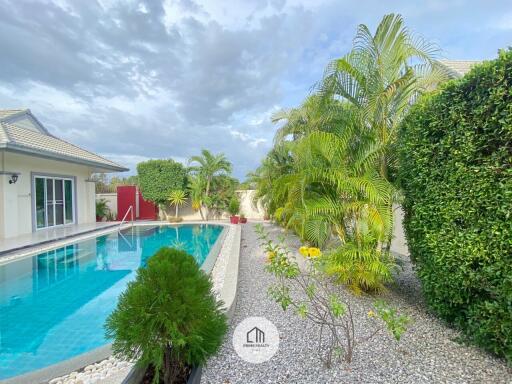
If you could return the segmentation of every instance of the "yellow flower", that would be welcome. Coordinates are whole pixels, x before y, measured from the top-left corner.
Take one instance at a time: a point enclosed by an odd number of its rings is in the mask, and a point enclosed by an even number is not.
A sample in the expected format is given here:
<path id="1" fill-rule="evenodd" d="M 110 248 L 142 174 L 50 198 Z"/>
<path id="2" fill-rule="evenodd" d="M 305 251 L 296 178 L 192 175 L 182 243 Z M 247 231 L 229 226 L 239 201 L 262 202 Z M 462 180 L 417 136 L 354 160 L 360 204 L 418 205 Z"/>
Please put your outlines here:
<path id="1" fill-rule="evenodd" d="M 376 315 L 374 311 L 370 310 L 368 313 L 368 317 L 375 317 Z"/>
<path id="2" fill-rule="evenodd" d="M 270 252 L 267 252 L 267 258 L 268 262 L 272 262 L 272 261 L 275 257 L 276 256 L 276 252 L 272 251 L 268 251 Z"/>
<path id="3" fill-rule="evenodd" d="M 309 251 L 309 256 L 312 258 L 316 258 L 320 256 L 322 254 L 320 249 L 315 247 L 311 247 L 307 250 Z"/>
<path id="4" fill-rule="evenodd" d="M 301 246 L 299 249 L 299 253 L 305 257 L 308 257 L 309 255 L 309 248 L 305 246 Z"/>

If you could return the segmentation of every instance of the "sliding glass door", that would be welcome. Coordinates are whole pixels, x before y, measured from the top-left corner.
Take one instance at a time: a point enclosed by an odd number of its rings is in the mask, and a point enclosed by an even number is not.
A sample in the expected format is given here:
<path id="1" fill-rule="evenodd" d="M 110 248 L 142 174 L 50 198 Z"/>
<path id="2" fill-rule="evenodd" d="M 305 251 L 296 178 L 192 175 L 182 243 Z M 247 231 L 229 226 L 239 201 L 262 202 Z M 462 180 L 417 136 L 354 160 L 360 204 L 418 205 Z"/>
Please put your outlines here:
<path id="1" fill-rule="evenodd" d="M 74 196 L 73 191 L 74 187 L 72 179 L 54 177 L 36 176 L 34 179 L 35 201 L 34 205 L 35 209 L 36 227 L 37 229 L 73 223 L 75 215 L 74 212 Z"/>

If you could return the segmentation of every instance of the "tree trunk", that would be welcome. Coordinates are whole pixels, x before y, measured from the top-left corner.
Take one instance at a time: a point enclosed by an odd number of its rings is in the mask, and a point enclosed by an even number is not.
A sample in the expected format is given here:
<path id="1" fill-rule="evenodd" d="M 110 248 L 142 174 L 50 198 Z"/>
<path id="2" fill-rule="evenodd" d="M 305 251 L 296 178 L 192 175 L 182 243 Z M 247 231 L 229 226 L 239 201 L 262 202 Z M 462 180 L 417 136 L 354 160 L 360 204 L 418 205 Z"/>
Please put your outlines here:
<path id="1" fill-rule="evenodd" d="M 163 380 L 165 384 L 173 384 L 175 378 L 173 376 L 174 370 L 172 366 L 172 363 L 171 350 L 170 346 L 167 346 L 164 352 L 164 362 L 163 367 L 164 375 Z"/>
<path id="2" fill-rule="evenodd" d="M 209 194 L 211 181 L 210 177 L 207 177 L 207 182 L 205 194 L 205 197 L 208 198 Z M 206 208 L 206 220 L 210 219 L 209 218 L 209 209 L 208 207 L 204 207 Z M 205 220 L 205 218 L 202 219 Z"/>
<path id="3" fill-rule="evenodd" d="M 207 180 L 207 184 L 206 187 L 205 196 L 208 197 L 209 195 L 209 193 L 211 180 L 208 176 Z"/>
<path id="4" fill-rule="evenodd" d="M 178 206 L 176 203 L 175 210 L 175 217 L 178 218 Z"/>

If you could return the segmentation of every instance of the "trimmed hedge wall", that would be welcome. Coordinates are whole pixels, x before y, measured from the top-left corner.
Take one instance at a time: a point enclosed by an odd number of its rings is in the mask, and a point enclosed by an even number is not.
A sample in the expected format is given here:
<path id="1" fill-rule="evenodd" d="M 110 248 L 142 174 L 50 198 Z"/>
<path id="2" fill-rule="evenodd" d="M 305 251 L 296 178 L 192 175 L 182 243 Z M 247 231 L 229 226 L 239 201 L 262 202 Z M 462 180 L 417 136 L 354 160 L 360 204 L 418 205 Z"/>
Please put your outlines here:
<path id="1" fill-rule="evenodd" d="M 171 159 L 155 159 L 142 162 L 137 165 L 138 179 L 139 187 L 144 198 L 157 204 L 167 204 L 170 194 L 174 190 L 183 190 L 186 188 L 187 176 L 187 171 L 183 165 Z"/>
<path id="2" fill-rule="evenodd" d="M 423 98 L 413 108 L 401 127 L 397 148 L 400 163 L 399 178 L 405 196 L 404 207 L 405 213 L 404 226 L 412 259 L 415 263 L 427 302 L 438 315 L 464 331 L 471 340 L 487 349 L 512 361 L 512 50 L 501 52 L 496 60 L 479 65 L 463 78 L 446 84 L 443 88 Z"/>

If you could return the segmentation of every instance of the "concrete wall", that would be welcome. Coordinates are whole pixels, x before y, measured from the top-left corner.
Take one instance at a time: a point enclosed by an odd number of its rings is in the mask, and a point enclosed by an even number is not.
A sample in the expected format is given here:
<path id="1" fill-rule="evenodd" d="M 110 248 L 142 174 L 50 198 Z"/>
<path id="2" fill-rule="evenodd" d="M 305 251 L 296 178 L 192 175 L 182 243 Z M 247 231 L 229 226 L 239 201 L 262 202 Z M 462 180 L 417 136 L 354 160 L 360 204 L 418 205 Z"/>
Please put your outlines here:
<path id="1" fill-rule="evenodd" d="M 261 220 L 264 218 L 265 214 L 264 210 L 260 202 L 255 202 L 254 199 L 257 190 L 241 190 L 236 192 L 239 196 L 241 204 L 240 213 L 245 215 L 249 219 L 257 219 Z"/>
<path id="2" fill-rule="evenodd" d="M 238 194 L 241 204 L 241 212 L 249 219 L 264 219 L 264 210 L 260 203 L 255 204 L 254 201 L 255 190 L 240 190 L 235 192 Z M 199 211 L 194 211 L 192 208 L 190 199 L 188 199 L 186 203 L 179 208 L 179 216 L 183 218 L 186 221 L 194 221 L 201 220 L 201 216 Z M 96 200 L 105 199 L 110 210 L 115 214 L 117 214 L 117 193 L 102 193 L 96 195 Z M 166 220 L 170 216 L 175 216 L 175 208 L 168 206 L 164 209 L 160 209 L 159 215 L 159 219 Z M 210 214 L 210 219 L 226 219 L 230 217 L 226 212 L 218 216 L 212 217 Z"/>
<path id="3" fill-rule="evenodd" d="M 403 221 L 404 213 L 402 207 L 398 205 L 394 205 L 393 210 L 393 238 L 391 244 L 391 251 L 404 255 L 408 256 L 409 254 L 407 243 L 402 223 Z"/>
<path id="4" fill-rule="evenodd" d="M 0 151 L 1 161 L 1 170 L 7 172 L 15 172 L 20 173 L 18 180 L 15 184 L 9 184 L 10 175 L 0 175 L 0 238 L 7 238 L 33 232 L 32 197 L 32 173 L 70 177 L 75 177 L 75 223 L 81 224 L 95 222 L 95 183 L 87 181 L 90 177 L 91 171 L 89 167 L 77 164 L 8 152 Z"/>
<path id="5" fill-rule="evenodd" d="M 201 220 L 201 216 L 199 211 L 194 211 L 192 208 L 190 199 L 187 199 L 187 202 L 183 206 L 179 207 L 179 216 L 183 218 L 183 220 L 190 221 L 194 221 Z M 175 207 L 166 206 L 164 209 L 160 208 L 159 213 L 159 218 L 162 220 L 166 220 L 170 216 L 175 216 Z M 204 214 L 207 212 L 203 212 Z"/>

